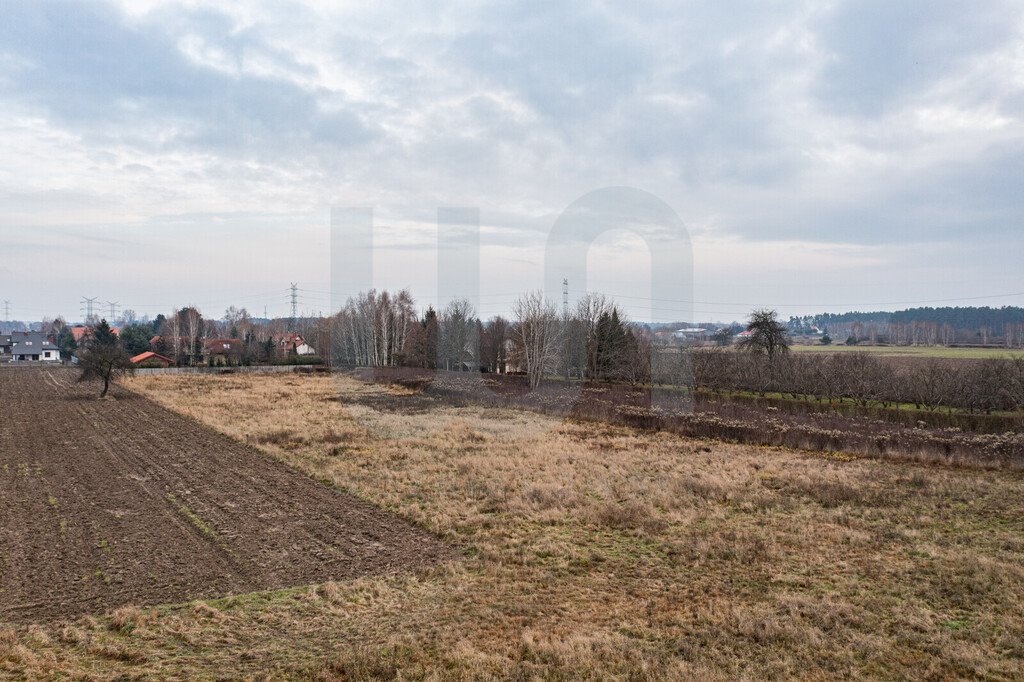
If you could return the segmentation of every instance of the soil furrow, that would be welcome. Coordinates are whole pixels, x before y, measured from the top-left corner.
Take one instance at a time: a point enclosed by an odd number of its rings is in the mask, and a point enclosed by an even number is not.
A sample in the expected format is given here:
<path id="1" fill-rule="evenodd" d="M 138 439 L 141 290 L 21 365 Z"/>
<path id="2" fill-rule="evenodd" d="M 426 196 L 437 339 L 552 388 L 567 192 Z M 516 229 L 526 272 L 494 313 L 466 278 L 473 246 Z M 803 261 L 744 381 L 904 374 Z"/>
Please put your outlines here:
<path id="1" fill-rule="evenodd" d="M 454 556 L 437 538 L 361 501 L 328 488 L 281 463 L 127 391 L 115 390 L 116 400 L 95 400 L 94 386 L 77 384 L 72 369 L 0 369 L 0 391 L 6 411 L 0 429 L 0 551 L 0 621 L 22 622 L 55 619 L 119 606 L 177 602 L 356 577 L 360 575 L 421 569 Z"/>

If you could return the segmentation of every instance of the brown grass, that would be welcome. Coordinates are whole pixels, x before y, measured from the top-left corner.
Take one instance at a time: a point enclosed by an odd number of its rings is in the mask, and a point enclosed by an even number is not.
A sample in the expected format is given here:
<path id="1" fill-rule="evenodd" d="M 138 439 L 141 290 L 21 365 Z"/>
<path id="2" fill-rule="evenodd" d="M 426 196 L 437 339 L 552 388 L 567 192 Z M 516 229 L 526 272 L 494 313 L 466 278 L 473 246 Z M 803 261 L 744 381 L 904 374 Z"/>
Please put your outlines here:
<path id="1" fill-rule="evenodd" d="M 430 529 L 461 548 L 464 558 L 429 575 L 363 579 L 148 611 L 122 609 L 106 617 L 27 630 L 0 630 L 0 673 L 38 675 L 315 678 L 325 680 L 441 677 L 526 678 L 964 677 L 1016 678 L 1024 674 L 1024 480 L 1015 472 L 973 470 L 725 444 L 600 424 L 569 422 L 532 413 L 467 407 L 430 407 L 404 413 L 374 409 L 372 401 L 338 402 L 337 395 L 414 400 L 387 388 L 321 375 L 147 377 L 133 380 L 132 388 Z"/>

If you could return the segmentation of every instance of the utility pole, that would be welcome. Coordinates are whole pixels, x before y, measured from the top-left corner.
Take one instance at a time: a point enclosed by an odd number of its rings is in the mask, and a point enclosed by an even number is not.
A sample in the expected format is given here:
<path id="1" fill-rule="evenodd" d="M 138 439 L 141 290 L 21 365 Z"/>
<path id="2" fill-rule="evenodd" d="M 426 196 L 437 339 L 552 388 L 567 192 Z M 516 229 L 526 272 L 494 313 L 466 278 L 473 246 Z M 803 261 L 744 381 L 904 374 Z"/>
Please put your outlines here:
<path id="1" fill-rule="evenodd" d="M 298 296 L 297 292 L 298 288 L 296 283 L 291 283 L 291 292 L 290 296 L 291 306 L 291 330 L 294 331 L 296 323 L 298 307 Z"/>
<path id="2" fill-rule="evenodd" d="M 98 301 L 98 297 L 89 298 L 87 297 L 82 297 L 81 302 L 84 308 L 80 309 L 85 316 L 85 323 L 90 324 L 94 316 L 94 304 Z"/>
<path id="3" fill-rule="evenodd" d="M 569 312 L 569 306 L 568 279 L 564 277 L 562 282 L 563 288 L 562 295 L 563 293 L 563 316 L 568 320 Z"/>

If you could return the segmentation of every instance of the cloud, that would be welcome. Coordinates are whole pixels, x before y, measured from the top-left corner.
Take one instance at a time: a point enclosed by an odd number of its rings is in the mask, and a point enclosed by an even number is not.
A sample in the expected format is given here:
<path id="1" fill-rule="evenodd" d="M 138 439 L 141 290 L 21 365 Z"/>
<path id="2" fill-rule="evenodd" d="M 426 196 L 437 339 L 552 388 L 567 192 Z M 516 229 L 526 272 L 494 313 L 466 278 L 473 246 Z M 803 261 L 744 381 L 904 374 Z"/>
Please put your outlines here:
<path id="1" fill-rule="evenodd" d="M 1019 7 L 1007 2 L 978 3 L 961 0 L 941 0 L 937 2 L 892 2 L 885 0 L 838 3 L 834 11 L 824 16 L 818 28 L 818 36 L 828 55 L 827 64 L 817 84 L 816 94 L 823 105 L 835 112 L 874 116 L 900 104 L 979 54 L 996 50 L 1019 39 Z"/>
<path id="2" fill-rule="evenodd" d="M 429 282 L 437 206 L 480 207 L 483 246 L 502 273 L 500 289 L 531 288 L 547 231 L 563 208 L 599 186 L 626 185 L 650 191 L 670 204 L 713 253 L 697 274 L 744 301 L 743 288 L 760 292 L 759 282 L 725 274 L 730 247 L 748 263 L 759 252 L 779 269 L 809 262 L 827 263 L 829 271 L 878 273 L 878 252 L 934 258 L 954 244 L 1000 243 L 1002 253 L 1024 248 L 1020 184 L 1024 171 L 1024 11 L 1018 3 L 912 2 L 654 2 L 636 6 L 568 2 L 444 3 L 422 8 L 318 2 L 24 2 L 6 2 L 0 32 L 0 152 L 0 249 L 16 247 L 4 230 L 26 228 L 123 231 L 169 254 L 145 257 L 154 275 L 173 272 L 184 247 L 165 236 L 174 231 L 191 243 L 207 232 L 244 240 L 246 257 L 264 263 L 261 250 L 280 250 L 290 235 L 327 231 L 330 205 L 374 205 L 381 233 L 378 271 L 402 281 Z M 920 276 L 951 297 L 993 254 L 965 248 L 952 277 L 920 268 Z M 324 251 L 296 249 L 286 259 L 299 272 L 327 272 Z M 1024 283 L 1007 267 L 989 287 L 1024 291 Z M 258 277 L 240 258 L 224 266 L 240 281 Z M 45 290 L 24 293 L 45 305 Z M 846 285 L 824 281 L 823 294 Z M 298 276 L 273 268 L 285 283 Z M 799 294 L 797 277 L 785 284 Z"/>
<path id="3" fill-rule="evenodd" d="M 18 55 L 26 65 L 9 78 L 8 91 L 24 105 L 45 115 L 51 122 L 79 132 L 88 140 L 107 145 L 123 144 L 152 152 L 183 150 L 262 157 L 329 152 L 368 142 L 375 133 L 337 94 L 327 107 L 320 94 L 286 77 L 290 73 L 310 74 L 312 70 L 259 43 L 255 37 L 233 32 L 230 20 L 211 11 L 196 12 L 177 24 L 178 36 L 166 33 L 171 27 L 161 22 L 130 23 L 116 10 L 102 4 L 68 2 L 24 3 L 12 3 L 0 28 L 0 40 L 6 49 Z M 222 54 L 230 69 L 200 59 L 203 46 L 216 44 L 210 51 Z M 278 68 L 249 69 L 242 66 L 253 59 L 252 53 Z"/>

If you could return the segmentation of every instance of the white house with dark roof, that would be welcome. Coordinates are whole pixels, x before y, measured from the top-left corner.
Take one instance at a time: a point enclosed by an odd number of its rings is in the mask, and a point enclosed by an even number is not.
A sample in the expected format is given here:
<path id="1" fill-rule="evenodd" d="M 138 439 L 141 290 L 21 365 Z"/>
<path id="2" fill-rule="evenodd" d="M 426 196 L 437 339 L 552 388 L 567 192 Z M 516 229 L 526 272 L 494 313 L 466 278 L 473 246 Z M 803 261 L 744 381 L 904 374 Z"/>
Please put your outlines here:
<path id="1" fill-rule="evenodd" d="M 60 362 L 60 353 L 58 347 L 49 340 L 46 335 L 38 332 L 14 332 L 9 335 L 0 336 L 0 360 L 7 362 Z"/>

